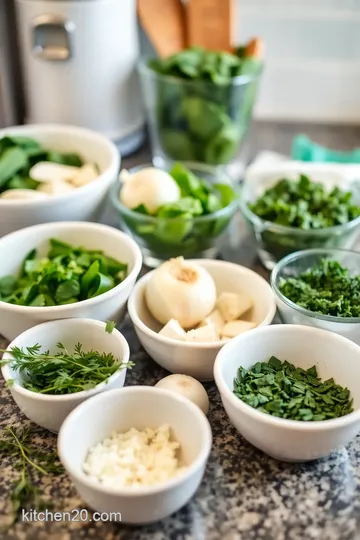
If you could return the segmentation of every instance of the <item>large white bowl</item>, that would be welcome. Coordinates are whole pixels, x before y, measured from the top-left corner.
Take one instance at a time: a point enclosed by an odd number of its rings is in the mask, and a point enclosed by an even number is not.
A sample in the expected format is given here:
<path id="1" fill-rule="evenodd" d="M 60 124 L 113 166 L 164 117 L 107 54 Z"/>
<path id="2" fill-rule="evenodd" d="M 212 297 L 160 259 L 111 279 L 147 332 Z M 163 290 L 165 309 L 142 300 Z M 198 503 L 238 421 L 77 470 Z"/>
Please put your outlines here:
<path id="1" fill-rule="evenodd" d="M 40 200 L 16 200 L 0 199 L 0 237 L 11 232 L 30 226 L 51 221 L 91 221 L 96 219 L 108 192 L 108 188 L 117 177 L 120 166 L 120 155 L 115 145 L 105 137 L 97 132 L 75 126 L 38 124 L 12 127 L 0 130 L 0 138 L 6 135 L 22 136 L 34 138 L 46 148 L 61 151 L 78 153 L 86 161 L 96 163 L 100 170 L 100 175 L 96 180 L 67 194 Z"/>
<path id="2" fill-rule="evenodd" d="M 200 409 L 189 400 L 170 391 L 153 387 L 135 386 L 103 393 L 88 400 L 75 409 L 67 418 L 61 427 L 58 439 L 58 451 L 60 459 L 75 485 L 79 494 L 88 505 L 99 512 L 120 512 L 122 523 L 139 524 L 154 522 L 164 518 L 183 507 L 195 493 L 201 483 L 211 448 L 212 440 L 211 429 L 208 421 Z M 184 473 L 175 478 L 156 486 L 117 489 L 103 486 L 89 477 L 83 470 L 83 464 L 89 448 L 110 435 L 112 431 L 125 432 L 132 428 L 143 429 L 147 427 L 155 428 L 168 423 L 176 440 L 180 442 L 181 447 L 180 460 L 189 467 Z"/>
<path id="3" fill-rule="evenodd" d="M 20 306 L 0 301 L 0 334 L 11 340 L 25 330 L 42 322 L 51 320 L 76 317 L 96 319 L 103 321 L 112 320 L 119 322 L 125 313 L 127 301 L 141 268 L 142 262 L 142 256 L 139 247 L 129 236 L 114 228 L 104 225 L 94 223 L 70 222 L 42 224 L 17 231 L 0 239 L 0 277 L 11 274 L 15 275 L 19 272 L 22 263 L 28 252 L 35 248 L 39 250 L 39 255 L 45 255 L 49 248 L 49 239 L 53 237 L 76 246 L 80 246 L 92 250 L 102 250 L 108 255 L 120 261 L 128 264 L 128 274 L 125 280 L 112 289 L 96 297 L 76 303 L 67 305 L 40 307 Z"/>
<path id="4" fill-rule="evenodd" d="M 164 337 L 158 334 L 162 326 L 151 315 L 146 305 L 145 298 L 145 290 L 152 273 L 148 273 L 137 282 L 130 296 L 128 304 L 128 311 L 139 339 L 144 348 L 148 353 L 158 364 L 172 373 L 179 373 L 189 375 L 199 380 L 205 381 L 213 379 L 213 367 L 216 356 L 225 342 L 211 343 L 194 343 L 184 342 Z M 259 327 L 271 324 L 276 312 L 275 298 L 268 283 L 260 276 L 252 270 L 233 263 L 216 260 L 205 260 L 192 260 L 192 262 L 200 265 L 207 270 L 214 279 L 218 295 L 223 292 L 248 293 L 254 299 L 254 305 L 245 318 L 255 322 Z"/>
<path id="5" fill-rule="evenodd" d="M 337 448 L 347 444 L 360 430 L 360 347 L 343 337 L 324 330 L 299 325 L 274 325 L 263 328 L 259 328 L 235 338 L 222 348 L 216 359 L 214 369 L 214 378 L 221 396 L 222 402 L 231 422 L 242 435 L 253 445 L 274 458 L 285 461 L 310 461 L 327 455 Z M 240 366 L 248 369 L 258 362 L 268 361 L 271 356 L 275 356 L 282 361 L 286 360 L 298 367 L 307 369 L 315 365 L 322 381 L 333 377 L 336 383 L 348 388 L 354 401 L 354 412 L 340 418 L 323 421 L 306 422 L 278 418 L 261 412 L 251 407 L 234 395 L 233 391 L 234 379 Z"/>
<path id="6" fill-rule="evenodd" d="M 76 344 L 81 343 L 85 352 L 92 350 L 102 353 L 112 353 L 122 364 L 128 364 L 130 353 L 128 344 L 123 335 L 115 328 L 111 333 L 105 332 L 106 324 L 102 322 L 89 319 L 67 319 L 63 320 L 47 322 L 30 329 L 20 335 L 9 345 L 7 351 L 15 347 L 26 348 L 39 343 L 42 347 L 42 351 L 56 352 L 56 343 L 61 342 L 69 352 L 73 351 Z M 12 379 L 16 382 L 9 388 L 14 400 L 24 414 L 33 422 L 53 432 L 58 432 L 63 421 L 74 408 L 85 400 L 96 394 L 109 390 L 122 387 L 125 381 L 126 373 L 126 367 L 119 369 L 105 382 L 98 385 L 93 389 L 66 395 L 50 395 L 33 392 L 26 389 L 22 386 L 23 376 L 6 364 L 2 368 L 2 373 L 5 381 Z M 9 360 L 14 357 L 8 352 L 4 352 L 3 360 Z"/>

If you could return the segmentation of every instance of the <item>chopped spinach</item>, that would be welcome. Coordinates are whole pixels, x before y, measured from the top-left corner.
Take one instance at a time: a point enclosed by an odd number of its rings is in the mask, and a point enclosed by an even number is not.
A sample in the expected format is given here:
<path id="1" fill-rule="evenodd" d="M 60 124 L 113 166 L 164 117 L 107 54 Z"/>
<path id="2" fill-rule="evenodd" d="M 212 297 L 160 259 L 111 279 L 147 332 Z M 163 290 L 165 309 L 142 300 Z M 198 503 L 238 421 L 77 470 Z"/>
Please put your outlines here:
<path id="1" fill-rule="evenodd" d="M 279 289 L 283 295 L 296 304 L 305 309 L 321 314 L 342 317 L 360 317 L 360 274 L 352 276 L 347 268 L 344 267 L 337 261 L 324 258 L 315 266 L 302 273 L 297 277 L 281 278 L 279 285 Z"/>
<path id="2" fill-rule="evenodd" d="M 161 206 L 153 216 L 157 217 L 157 220 L 138 219 L 128 214 L 123 215 L 124 222 L 139 239 L 139 243 L 145 242 L 146 247 L 166 258 L 176 256 L 180 253 L 185 256 L 202 252 L 212 247 L 214 238 L 220 235 L 226 228 L 236 210 L 236 205 L 231 204 L 236 200 L 238 196 L 235 190 L 230 185 L 223 183 L 212 184 L 199 177 L 182 164 L 176 163 L 169 172 L 180 188 L 181 198 L 176 202 Z M 133 209 L 140 214 L 150 216 L 145 204 Z M 227 209 L 223 215 L 211 215 L 222 209 Z M 203 216 L 209 218 L 200 222 L 195 219 Z"/>
<path id="3" fill-rule="evenodd" d="M 160 75 L 157 81 L 157 94 L 154 106 L 160 142 L 164 150 L 172 160 L 195 161 L 216 164 L 228 163 L 237 153 L 247 130 L 256 96 L 258 80 L 262 67 L 262 61 L 247 55 L 245 48 L 239 48 L 235 54 L 209 51 L 199 47 L 191 47 L 165 59 L 154 59 L 149 62 L 149 67 Z M 248 76 L 248 80 L 242 82 L 234 82 L 235 78 L 242 75 Z"/>
<path id="4" fill-rule="evenodd" d="M 307 176 L 301 174 L 298 180 L 281 179 L 273 186 L 268 189 L 253 203 L 248 205 L 252 212 L 266 221 L 290 227 L 294 227 L 305 230 L 326 228 L 344 224 L 355 219 L 360 216 L 360 207 L 353 202 L 353 194 L 349 191 L 344 191 L 337 187 L 330 191 L 321 183 L 311 181 Z"/>
<path id="5" fill-rule="evenodd" d="M 17 136 L 4 136 L 0 141 L 0 194 L 4 191 L 11 189 L 37 189 L 39 183 L 29 177 L 29 171 L 37 162 L 47 161 L 65 165 L 69 165 L 79 167 L 83 166 L 83 161 L 79 155 L 75 153 L 61 152 L 46 149 L 35 140 L 30 138 Z"/>
<path id="6" fill-rule="evenodd" d="M 305 421 L 317 421 L 337 418 L 353 412 L 353 402 L 348 389 L 336 384 L 333 378 L 322 382 L 318 376 L 316 367 L 314 366 L 306 370 L 295 366 L 287 361 L 282 362 L 272 355 L 268 362 L 258 362 L 247 371 L 242 367 L 238 368 L 237 376 L 234 380 L 234 394 L 248 405 L 264 413 L 286 419 Z"/>
<path id="7" fill-rule="evenodd" d="M 50 241 L 50 249 L 46 257 L 37 257 L 37 250 L 32 250 L 24 259 L 19 277 L 7 276 L 0 278 L 0 301 L 27 306 L 38 306 L 42 307 L 75 303 L 84 300 L 97 296 L 113 288 L 125 279 L 127 275 L 127 265 L 106 255 L 102 251 L 88 250 L 65 243 L 53 237 Z"/>

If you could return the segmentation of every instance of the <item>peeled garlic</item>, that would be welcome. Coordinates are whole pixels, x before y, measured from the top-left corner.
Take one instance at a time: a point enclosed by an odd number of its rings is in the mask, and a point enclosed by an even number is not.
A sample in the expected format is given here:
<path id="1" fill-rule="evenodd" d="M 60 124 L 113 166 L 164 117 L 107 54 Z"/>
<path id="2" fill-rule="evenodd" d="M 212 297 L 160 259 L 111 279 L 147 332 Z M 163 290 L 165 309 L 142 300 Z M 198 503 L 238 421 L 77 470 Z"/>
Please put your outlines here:
<path id="1" fill-rule="evenodd" d="M 212 276 L 201 266 L 184 260 L 182 256 L 165 262 L 152 273 L 145 290 L 145 298 L 149 311 L 158 321 L 165 325 L 172 319 L 176 320 L 183 329 L 193 328 L 209 315 L 215 307 L 216 299 L 216 288 Z"/>
<path id="2" fill-rule="evenodd" d="M 65 181 L 51 181 L 49 182 L 42 182 L 37 188 L 36 192 L 39 192 L 43 194 L 47 194 L 53 196 L 59 196 L 67 194 L 77 189 L 76 187 Z"/>
<path id="3" fill-rule="evenodd" d="M 129 176 L 125 174 L 126 180 L 123 185 L 120 192 L 120 201 L 127 207 L 132 209 L 144 204 L 150 213 L 155 213 L 160 206 L 178 201 L 181 195 L 180 188 L 170 174 L 159 169 L 153 168 L 145 168 Z"/>
<path id="4" fill-rule="evenodd" d="M 76 187 L 81 187 L 93 181 L 98 178 L 99 174 L 94 164 L 88 163 L 77 169 L 77 171 L 73 177 L 66 179 L 70 184 Z"/>
<path id="5" fill-rule="evenodd" d="M 39 182 L 51 182 L 64 181 L 70 179 L 76 175 L 79 171 L 79 167 L 75 167 L 51 162 L 39 162 L 30 169 L 29 173 L 29 177 Z"/>
<path id="6" fill-rule="evenodd" d="M 42 200 L 47 198 L 47 195 L 44 193 L 40 193 L 37 191 L 29 189 L 11 189 L 3 192 L 0 196 L 0 198 L 10 200 Z"/>
<path id="7" fill-rule="evenodd" d="M 156 387 L 166 389 L 175 393 L 179 394 L 188 399 L 198 406 L 204 413 L 206 415 L 209 409 L 209 400 L 205 389 L 201 383 L 192 377 L 190 376 L 179 374 L 174 374 L 166 377 L 159 381 L 155 386 Z"/>

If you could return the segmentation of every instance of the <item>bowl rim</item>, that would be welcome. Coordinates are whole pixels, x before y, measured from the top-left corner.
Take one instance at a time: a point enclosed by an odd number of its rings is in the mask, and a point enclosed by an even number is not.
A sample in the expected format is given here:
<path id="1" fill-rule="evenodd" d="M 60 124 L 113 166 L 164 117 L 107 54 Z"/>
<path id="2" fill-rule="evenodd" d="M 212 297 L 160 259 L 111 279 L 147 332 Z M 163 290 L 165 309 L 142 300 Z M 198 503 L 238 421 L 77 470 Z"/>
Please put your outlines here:
<path id="1" fill-rule="evenodd" d="M 128 310 L 129 316 L 134 326 L 151 338 L 156 340 L 165 345 L 183 347 L 187 349 L 193 348 L 198 349 L 217 350 L 225 345 L 230 340 L 220 340 L 217 342 L 189 342 L 172 339 L 161 335 L 147 326 L 140 318 L 136 309 L 136 300 L 138 296 L 144 289 L 147 282 L 155 270 L 154 269 L 139 279 L 130 294 L 128 302 Z M 201 265 L 205 262 L 205 270 L 209 266 L 224 265 L 238 269 L 243 273 L 251 274 L 262 280 L 272 294 L 273 300 L 264 319 L 256 328 L 265 326 L 271 324 L 276 312 L 276 305 L 275 298 L 271 290 L 269 283 L 260 275 L 254 271 L 244 266 L 227 261 L 208 259 L 186 259 L 187 262 Z"/>
<path id="2" fill-rule="evenodd" d="M 96 395 L 91 398 L 84 401 L 71 411 L 64 421 L 59 430 L 57 447 L 60 460 L 69 474 L 78 482 L 93 490 L 98 492 L 115 496 L 124 496 L 132 498 L 138 496 L 153 495 L 162 492 L 166 492 L 177 487 L 196 473 L 207 461 L 211 452 L 212 440 L 212 432 L 209 421 L 200 408 L 187 398 L 180 395 L 169 390 L 151 386 L 137 385 L 107 391 Z M 125 396 L 130 393 L 136 393 L 141 396 L 144 392 L 162 395 L 167 399 L 172 399 L 190 410 L 199 427 L 202 432 L 202 437 L 201 448 L 198 456 L 185 470 L 181 475 L 154 486 L 144 486 L 133 488 L 129 487 L 119 489 L 107 486 L 103 486 L 90 478 L 85 472 L 81 471 L 72 465 L 72 460 L 68 458 L 68 454 L 64 440 L 64 434 L 73 421 L 84 414 L 94 405 L 101 405 L 101 401 L 108 398 L 112 395 Z M 171 428 L 171 422 L 169 424 Z"/>
<path id="3" fill-rule="evenodd" d="M 177 77 L 173 75 L 167 75 L 159 73 L 153 69 L 148 64 L 148 62 L 157 58 L 155 56 L 149 57 L 142 56 L 138 62 L 137 69 L 140 74 L 146 73 L 156 79 L 160 79 L 169 83 L 175 84 L 179 84 L 192 87 L 199 85 L 211 87 L 215 87 L 216 85 L 213 81 L 185 79 L 181 77 Z M 228 86 L 233 87 L 242 86 L 260 80 L 263 72 L 263 61 L 259 67 L 259 72 L 257 73 L 239 75 L 230 79 L 231 81 Z"/>
<path id="4" fill-rule="evenodd" d="M 109 299 L 128 286 L 132 279 L 136 279 L 141 270 L 142 264 L 142 254 L 140 249 L 136 242 L 128 235 L 118 229 L 107 225 L 94 222 L 84 222 L 64 221 L 39 224 L 15 231 L 0 238 L 0 246 L 5 242 L 9 250 L 12 240 L 17 237 L 21 237 L 29 231 L 42 230 L 49 230 L 53 227 L 66 230 L 85 229 L 90 233 L 93 229 L 101 230 L 106 235 L 113 235 L 118 242 L 123 242 L 123 244 L 128 246 L 133 255 L 134 259 L 133 267 L 123 281 L 111 289 L 95 297 L 71 304 L 67 304 L 56 306 L 27 306 L 12 304 L 0 300 L 0 310 L 6 310 L 25 314 L 38 313 L 53 315 L 67 310 L 74 311 L 79 307 L 95 305 L 105 300 Z M 48 239 L 52 236 L 49 232 Z"/>
<path id="5" fill-rule="evenodd" d="M 330 323 L 347 324 L 360 324 L 360 317 L 344 317 L 321 314 L 302 307 L 287 298 L 278 288 L 278 280 L 280 272 L 290 263 L 303 258 L 309 255 L 318 255 L 323 254 L 324 256 L 339 253 L 355 256 L 359 258 L 359 267 L 360 265 L 360 253 L 350 250 L 335 248 L 311 248 L 313 249 L 301 250 L 287 255 L 278 262 L 273 269 L 270 276 L 270 285 L 277 298 L 289 307 L 305 316 L 313 319 L 325 321 Z"/>
<path id="6" fill-rule="evenodd" d="M 33 132 L 33 135 L 26 135 L 36 139 L 36 133 L 51 133 L 75 133 L 89 137 L 108 150 L 111 160 L 105 170 L 93 181 L 83 186 L 79 187 L 67 194 L 55 195 L 40 199 L 2 199 L 0 196 L 0 207 L 18 208 L 23 205 L 31 206 L 44 206 L 54 201 L 57 203 L 65 203 L 75 197 L 80 197 L 88 192 L 91 192 L 92 186 L 97 185 L 104 181 L 106 176 L 109 176 L 108 182 L 112 181 L 111 174 L 116 175 L 120 169 L 121 163 L 121 155 L 113 142 L 105 136 L 100 133 L 84 127 L 61 124 L 52 123 L 50 124 L 30 124 L 7 127 L 0 130 L 0 139 L 4 136 L 11 136 L 11 134 L 17 135 L 23 133 Z"/>
<path id="7" fill-rule="evenodd" d="M 352 229 L 359 225 L 360 225 L 360 215 L 356 218 L 346 223 L 333 226 L 316 229 L 302 229 L 295 227 L 287 226 L 279 224 L 263 219 L 251 211 L 248 205 L 248 200 L 246 194 L 252 180 L 244 181 L 241 191 L 241 196 L 239 200 L 239 207 L 241 212 L 245 218 L 252 223 L 255 227 L 259 227 L 262 231 L 267 230 L 277 233 L 287 235 L 293 235 L 303 237 L 315 236 L 320 237 L 327 236 L 333 234 L 339 234 Z M 267 174 L 266 171 L 259 171 L 258 174 L 265 178 L 268 176 L 273 176 L 277 171 L 270 171 Z M 349 186 L 352 182 L 348 182 L 345 175 L 338 173 L 332 173 L 345 181 L 347 181 Z M 301 175 L 301 167 L 299 167 L 299 171 L 292 170 L 291 172 L 297 172 L 298 175 Z M 286 173 L 279 172 L 279 178 Z M 257 176 L 253 172 L 252 181 Z M 311 172 L 306 174 L 311 177 Z M 274 184 L 277 183 L 275 179 Z"/>
<path id="8" fill-rule="evenodd" d="M 89 390 L 84 390 L 79 392 L 59 395 L 38 393 L 24 388 L 16 378 L 15 383 L 9 391 L 14 391 L 24 397 L 35 401 L 49 403 L 56 403 L 74 401 L 81 399 L 86 399 L 100 392 L 113 382 L 124 372 L 126 373 L 127 368 L 130 361 L 130 350 L 129 345 L 123 334 L 118 330 L 115 327 L 111 333 L 119 343 L 119 348 L 122 352 L 122 356 L 121 365 L 110 377 Z M 41 329 L 45 333 L 51 327 L 57 326 L 59 328 L 71 325 L 82 324 L 89 325 L 89 330 L 93 327 L 103 328 L 106 337 L 106 323 L 98 320 L 86 318 L 69 318 L 67 319 L 55 320 L 42 323 L 28 329 L 17 336 L 7 347 L 3 355 L 2 360 L 11 359 L 11 355 L 10 351 L 13 346 L 16 346 L 16 341 L 22 339 L 30 337 L 34 330 L 38 331 Z M 1 367 L 1 371 L 5 382 L 14 377 L 10 376 L 10 366 L 6 364 Z"/>
<path id="9" fill-rule="evenodd" d="M 240 189 L 233 183 L 223 167 L 216 167 L 202 163 L 181 161 L 181 163 L 190 169 L 201 170 L 210 174 L 218 174 L 219 172 L 227 178 L 228 182 L 220 181 L 216 184 L 223 184 L 230 187 L 236 196 L 234 200 L 224 207 L 209 214 L 198 216 L 193 216 L 186 218 L 181 216 L 177 217 L 159 217 L 152 215 L 143 214 L 127 207 L 120 201 L 120 194 L 123 184 L 119 176 L 112 184 L 110 188 L 110 198 L 111 202 L 117 211 L 139 222 L 151 223 L 168 222 L 174 223 L 187 221 L 197 223 L 201 223 L 210 221 L 224 217 L 233 212 L 234 213 L 238 210 L 240 198 Z M 147 162 L 130 168 L 128 171 L 130 174 L 146 168 L 154 168 L 154 164 Z M 159 169 L 167 171 L 166 167 Z"/>
<path id="10" fill-rule="evenodd" d="M 237 397 L 230 389 L 225 382 L 222 373 L 222 368 L 226 361 L 227 354 L 239 344 L 249 333 L 245 333 L 234 338 L 223 347 L 219 352 L 215 360 L 214 367 L 214 377 L 215 383 L 221 396 L 225 398 L 242 413 L 257 421 L 261 421 L 275 427 L 308 432 L 324 431 L 343 427 L 360 419 L 360 407 L 347 415 L 338 418 L 319 421 L 301 421 L 281 418 L 263 413 L 252 407 Z M 333 340 L 341 342 L 348 348 L 357 349 L 360 358 L 360 347 L 350 340 L 338 334 L 326 330 L 304 325 L 296 325 L 277 324 L 253 329 L 252 331 L 252 339 L 260 339 L 262 334 L 274 332 L 285 332 L 322 334 L 325 340 Z"/>

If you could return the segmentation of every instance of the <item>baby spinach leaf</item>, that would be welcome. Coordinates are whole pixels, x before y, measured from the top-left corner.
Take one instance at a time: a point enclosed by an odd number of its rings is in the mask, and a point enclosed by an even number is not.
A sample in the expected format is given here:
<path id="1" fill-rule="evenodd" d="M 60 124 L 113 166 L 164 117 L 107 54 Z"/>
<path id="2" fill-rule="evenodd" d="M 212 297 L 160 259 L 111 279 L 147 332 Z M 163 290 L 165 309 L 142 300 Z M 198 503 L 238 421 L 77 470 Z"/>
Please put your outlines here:
<path id="1" fill-rule="evenodd" d="M 55 294 L 55 299 L 57 303 L 62 303 L 72 298 L 80 296 L 80 284 L 78 280 L 74 279 L 70 279 L 70 280 L 60 283 L 56 289 Z"/>
<path id="2" fill-rule="evenodd" d="M 25 151 L 18 147 L 14 147 L 6 149 L 2 153 L 0 159 L 0 187 L 4 185 L 7 181 L 19 171 L 25 167 L 28 163 L 27 158 Z"/>

